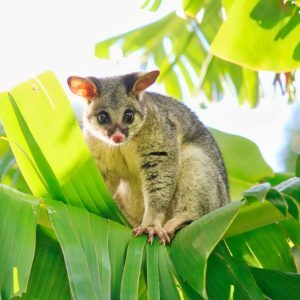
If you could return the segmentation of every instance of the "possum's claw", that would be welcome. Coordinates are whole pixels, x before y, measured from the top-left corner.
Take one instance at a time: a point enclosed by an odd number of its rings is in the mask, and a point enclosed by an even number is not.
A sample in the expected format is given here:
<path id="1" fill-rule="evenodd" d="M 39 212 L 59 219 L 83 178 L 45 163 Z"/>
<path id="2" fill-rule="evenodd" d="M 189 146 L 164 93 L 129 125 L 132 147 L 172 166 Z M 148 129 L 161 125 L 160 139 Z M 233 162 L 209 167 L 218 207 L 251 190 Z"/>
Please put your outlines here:
<path id="1" fill-rule="evenodd" d="M 154 236 L 157 236 L 160 243 L 165 245 L 166 243 L 170 243 L 171 239 L 167 231 L 160 227 L 156 225 L 152 225 L 144 226 L 140 226 L 133 229 L 133 233 L 137 236 L 139 236 L 143 234 L 148 234 L 148 241 L 151 245 L 153 242 Z"/>

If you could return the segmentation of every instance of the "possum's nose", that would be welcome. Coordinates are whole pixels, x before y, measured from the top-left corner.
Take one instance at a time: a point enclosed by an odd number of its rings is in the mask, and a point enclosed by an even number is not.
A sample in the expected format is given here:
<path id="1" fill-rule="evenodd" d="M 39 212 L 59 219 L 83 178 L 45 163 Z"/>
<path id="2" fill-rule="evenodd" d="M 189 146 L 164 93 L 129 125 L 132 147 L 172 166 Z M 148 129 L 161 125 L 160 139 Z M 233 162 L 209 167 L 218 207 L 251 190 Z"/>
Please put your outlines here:
<path id="1" fill-rule="evenodd" d="M 116 143 L 122 143 L 125 139 L 126 138 L 124 134 L 117 128 L 115 132 L 112 134 L 111 139 Z"/>

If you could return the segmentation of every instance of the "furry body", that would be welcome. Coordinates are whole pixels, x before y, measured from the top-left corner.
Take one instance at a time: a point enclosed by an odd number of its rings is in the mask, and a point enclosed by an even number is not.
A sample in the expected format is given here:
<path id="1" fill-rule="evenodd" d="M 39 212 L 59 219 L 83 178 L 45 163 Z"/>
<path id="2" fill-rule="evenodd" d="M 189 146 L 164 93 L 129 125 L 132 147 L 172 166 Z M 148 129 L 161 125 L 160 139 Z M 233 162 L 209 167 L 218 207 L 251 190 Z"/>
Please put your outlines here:
<path id="1" fill-rule="evenodd" d="M 131 92 L 137 79 L 138 73 L 123 76 L 99 80 L 91 79 L 100 91 L 100 97 L 93 99 L 86 108 L 84 115 L 83 129 L 86 141 L 94 157 L 108 187 L 118 205 L 135 229 L 137 235 L 147 233 L 152 241 L 153 235 L 157 235 L 161 242 L 168 242 L 176 230 L 215 209 L 229 202 L 227 179 L 226 173 L 221 155 L 215 141 L 209 132 L 193 113 L 184 105 L 172 98 L 155 93 L 145 92 L 133 96 Z M 116 125 L 99 130 L 95 116 L 104 107 L 109 107 L 111 116 Z M 135 112 L 135 121 L 127 128 L 117 116 L 123 114 L 126 107 L 131 107 Z M 127 136 L 124 143 L 116 144 L 108 142 L 109 131 L 118 130 Z M 136 76 L 130 78 L 124 76 Z"/>

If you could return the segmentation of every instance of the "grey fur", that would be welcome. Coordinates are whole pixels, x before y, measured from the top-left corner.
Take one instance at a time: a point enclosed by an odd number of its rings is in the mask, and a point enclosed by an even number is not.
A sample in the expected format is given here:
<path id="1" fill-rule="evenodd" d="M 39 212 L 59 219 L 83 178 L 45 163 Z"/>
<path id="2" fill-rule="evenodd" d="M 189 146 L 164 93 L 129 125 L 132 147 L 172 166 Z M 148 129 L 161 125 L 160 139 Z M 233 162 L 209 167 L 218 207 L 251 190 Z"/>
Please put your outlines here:
<path id="1" fill-rule="evenodd" d="M 162 242 L 168 242 L 168 236 L 173 236 L 176 230 L 190 222 L 229 202 L 227 177 L 223 161 L 217 145 L 211 134 L 190 109 L 175 99 L 155 93 L 145 92 L 135 97 L 131 92 L 135 82 L 139 77 L 138 72 L 127 75 L 102 79 L 90 78 L 98 88 L 100 95 L 91 100 L 86 108 L 84 116 L 84 134 L 88 145 L 103 175 L 108 187 L 118 204 L 133 226 L 138 226 L 135 233 L 140 234 L 144 232 L 150 235 L 156 234 Z M 125 143 L 115 146 L 105 142 L 101 137 L 111 130 L 107 124 L 103 126 L 98 123 L 97 116 L 102 109 L 110 112 L 113 126 L 118 126 L 122 132 L 127 132 Z M 135 112 L 135 119 L 132 125 L 122 124 L 122 117 L 126 108 L 132 108 Z"/>

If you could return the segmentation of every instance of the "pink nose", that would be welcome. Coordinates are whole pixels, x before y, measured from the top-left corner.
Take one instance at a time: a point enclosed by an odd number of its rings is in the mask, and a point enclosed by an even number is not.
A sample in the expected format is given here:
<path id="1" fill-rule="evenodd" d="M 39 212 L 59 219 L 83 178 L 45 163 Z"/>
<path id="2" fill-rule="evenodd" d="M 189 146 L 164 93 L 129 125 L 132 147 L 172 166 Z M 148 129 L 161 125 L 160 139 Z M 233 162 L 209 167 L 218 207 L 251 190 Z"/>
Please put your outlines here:
<path id="1" fill-rule="evenodd" d="M 125 137 L 123 133 L 121 133 L 118 129 L 111 137 L 112 140 L 116 143 L 120 143 L 124 141 L 125 139 Z"/>

